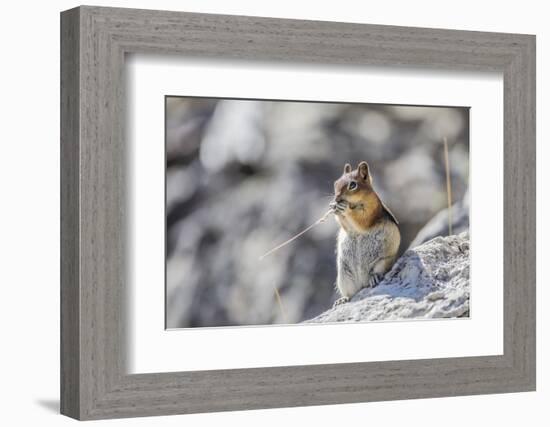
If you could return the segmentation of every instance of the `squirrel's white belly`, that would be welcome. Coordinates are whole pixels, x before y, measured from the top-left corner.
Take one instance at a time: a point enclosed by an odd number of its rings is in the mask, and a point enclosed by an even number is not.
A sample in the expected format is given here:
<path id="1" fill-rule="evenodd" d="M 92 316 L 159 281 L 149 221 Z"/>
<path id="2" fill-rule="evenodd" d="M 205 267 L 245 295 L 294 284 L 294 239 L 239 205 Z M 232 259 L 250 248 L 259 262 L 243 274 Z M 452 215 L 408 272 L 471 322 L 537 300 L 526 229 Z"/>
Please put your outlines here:
<path id="1" fill-rule="evenodd" d="M 384 241 L 384 229 L 378 227 L 364 234 L 348 234 L 342 228 L 338 236 L 337 251 L 337 265 L 338 275 L 336 285 L 342 296 L 350 298 L 354 295 L 362 288 L 368 286 L 373 267 L 380 258 L 383 253 Z"/>

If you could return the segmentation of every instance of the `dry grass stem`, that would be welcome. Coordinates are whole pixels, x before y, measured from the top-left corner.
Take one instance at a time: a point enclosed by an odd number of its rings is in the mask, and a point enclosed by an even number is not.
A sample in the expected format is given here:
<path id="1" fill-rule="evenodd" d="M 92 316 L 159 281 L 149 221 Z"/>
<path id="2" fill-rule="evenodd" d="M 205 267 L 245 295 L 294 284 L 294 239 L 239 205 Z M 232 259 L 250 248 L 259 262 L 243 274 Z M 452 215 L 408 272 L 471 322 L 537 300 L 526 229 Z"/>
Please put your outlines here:
<path id="1" fill-rule="evenodd" d="M 283 318 L 283 323 L 289 323 L 288 320 L 288 318 L 285 311 L 280 294 L 277 288 L 278 287 L 274 287 L 275 295 L 281 312 L 282 320 Z"/>
<path id="2" fill-rule="evenodd" d="M 449 235 L 452 235 L 452 203 L 451 181 L 450 174 L 449 157 L 448 142 L 446 137 L 443 138 L 444 146 L 445 165 L 446 173 L 447 200 L 448 208 L 448 227 Z"/>
<path id="3" fill-rule="evenodd" d="M 309 226 L 308 227 L 284 242 L 273 248 L 258 258 L 261 260 L 285 246 L 304 234 L 316 226 L 322 223 L 327 219 L 329 215 L 333 213 L 332 210 L 329 210 L 320 218 L 314 223 Z"/>

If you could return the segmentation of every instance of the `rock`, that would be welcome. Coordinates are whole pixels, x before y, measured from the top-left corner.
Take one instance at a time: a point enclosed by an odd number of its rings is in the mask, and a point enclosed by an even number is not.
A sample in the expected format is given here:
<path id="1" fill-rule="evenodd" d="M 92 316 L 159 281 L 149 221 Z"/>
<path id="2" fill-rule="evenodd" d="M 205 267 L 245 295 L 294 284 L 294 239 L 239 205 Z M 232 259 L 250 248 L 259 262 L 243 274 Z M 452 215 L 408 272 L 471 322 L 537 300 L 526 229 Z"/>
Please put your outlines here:
<path id="1" fill-rule="evenodd" d="M 405 319 L 410 318 L 444 318 L 469 316 L 470 283 L 469 242 L 469 232 L 464 232 L 459 235 L 444 237 L 437 237 L 413 249 L 407 250 L 386 275 L 379 285 L 374 288 L 366 288 L 357 293 L 350 302 L 331 309 L 308 321 L 307 323 L 352 322 Z"/>
<path id="2" fill-rule="evenodd" d="M 414 248 L 438 236 L 443 236 L 448 235 L 449 213 L 449 209 L 445 208 L 440 211 L 421 228 L 412 242 L 410 243 L 409 248 Z M 451 206 L 451 216 L 452 230 L 453 234 L 458 234 L 469 230 L 469 209 L 470 205 L 469 200 L 469 192 L 467 191 L 462 200 Z"/>

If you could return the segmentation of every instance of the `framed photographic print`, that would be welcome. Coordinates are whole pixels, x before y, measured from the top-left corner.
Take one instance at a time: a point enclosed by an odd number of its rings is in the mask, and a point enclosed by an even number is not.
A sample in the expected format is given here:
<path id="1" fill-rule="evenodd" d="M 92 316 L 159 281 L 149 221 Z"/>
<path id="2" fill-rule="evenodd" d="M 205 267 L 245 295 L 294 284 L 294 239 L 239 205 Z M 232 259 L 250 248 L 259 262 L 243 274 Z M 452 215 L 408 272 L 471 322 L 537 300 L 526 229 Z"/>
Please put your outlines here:
<path id="1" fill-rule="evenodd" d="M 535 390 L 535 36 L 82 6 L 61 13 L 61 187 L 62 191 L 61 340 L 61 412 L 76 419 L 98 419 Z"/>
<path id="2" fill-rule="evenodd" d="M 317 322 L 469 317 L 469 119 L 468 107 L 436 107 L 346 103 L 304 102 L 277 100 L 197 98 L 166 96 L 166 328 L 294 324 L 306 321 Z M 295 237 L 291 234 L 310 225 L 321 227 Z M 460 240 L 432 240 L 436 236 L 458 235 Z M 285 240 L 283 245 L 268 253 L 270 243 Z M 361 304 L 341 304 L 348 299 L 360 300 Z M 449 210 L 447 203 L 454 198 L 459 202 Z M 334 221 L 324 219 L 327 213 Z M 443 139 L 436 134 L 449 134 Z"/>

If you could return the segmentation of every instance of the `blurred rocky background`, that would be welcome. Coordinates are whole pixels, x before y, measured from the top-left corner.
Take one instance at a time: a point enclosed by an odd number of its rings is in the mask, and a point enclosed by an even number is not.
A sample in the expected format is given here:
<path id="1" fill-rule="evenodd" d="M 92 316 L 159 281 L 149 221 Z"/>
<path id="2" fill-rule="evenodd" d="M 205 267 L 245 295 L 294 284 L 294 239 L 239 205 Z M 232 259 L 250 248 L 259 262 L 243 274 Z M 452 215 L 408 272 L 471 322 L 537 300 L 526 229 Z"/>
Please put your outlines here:
<path id="1" fill-rule="evenodd" d="M 468 108 L 460 108 L 240 100 L 168 97 L 166 101 L 166 207 L 167 223 L 166 316 L 168 328 L 225 326 L 294 323 L 310 319 L 329 309 L 337 296 L 334 288 L 336 223 L 332 218 L 272 255 L 259 262 L 259 256 L 314 222 L 325 213 L 332 194 L 334 180 L 340 176 L 346 161 L 354 167 L 362 160 L 368 161 L 376 191 L 399 220 L 402 237 L 401 252 L 436 236 L 449 234 L 443 136 L 448 140 L 453 206 L 452 210 L 453 234 L 469 228 L 467 188 L 469 176 Z"/>

